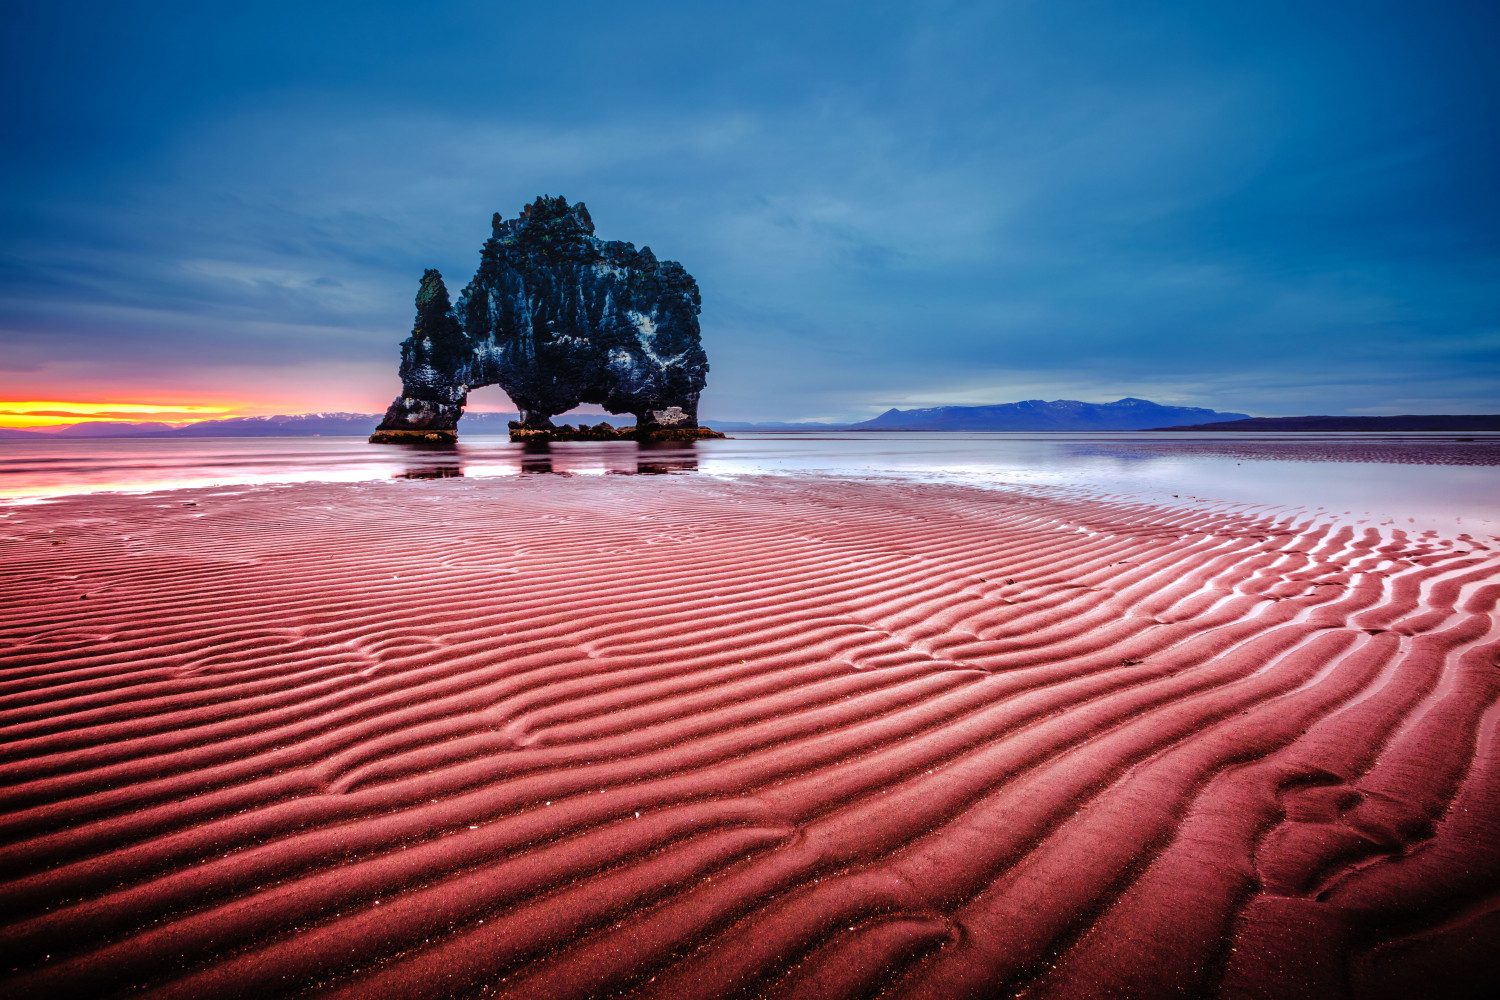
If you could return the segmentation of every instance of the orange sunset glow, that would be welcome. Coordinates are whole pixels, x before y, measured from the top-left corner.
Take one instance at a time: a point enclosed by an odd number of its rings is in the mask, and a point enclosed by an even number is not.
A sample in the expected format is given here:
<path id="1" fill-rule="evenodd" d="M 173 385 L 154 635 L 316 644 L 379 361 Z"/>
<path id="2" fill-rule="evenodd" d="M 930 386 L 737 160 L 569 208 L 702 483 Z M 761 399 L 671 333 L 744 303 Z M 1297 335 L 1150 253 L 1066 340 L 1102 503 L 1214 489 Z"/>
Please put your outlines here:
<path id="1" fill-rule="evenodd" d="M 87 421 L 113 421 L 130 422 L 157 421 L 174 424 L 182 424 L 237 415 L 235 409 L 219 406 L 184 405 L 106 401 L 94 402 L 18 400 L 0 400 L 0 427 L 23 429 L 42 429 L 65 426 Z"/>

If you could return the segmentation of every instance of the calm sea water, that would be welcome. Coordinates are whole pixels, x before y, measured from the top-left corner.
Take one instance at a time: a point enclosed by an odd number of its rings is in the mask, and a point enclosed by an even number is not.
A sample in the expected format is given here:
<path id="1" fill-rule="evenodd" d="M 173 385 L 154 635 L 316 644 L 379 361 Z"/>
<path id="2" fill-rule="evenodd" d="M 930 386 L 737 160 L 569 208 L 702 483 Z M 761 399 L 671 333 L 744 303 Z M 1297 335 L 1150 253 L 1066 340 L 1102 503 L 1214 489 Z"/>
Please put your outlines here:
<path id="1" fill-rule="evenodd" d="M 25 503 L 60 495 L 106 491 L 154 492 L 173 488 L 297 482 L 535 475 L 686 474 L 717 476 L 804 474 L 944 482 L 1194 503 L 1210 502 L 1305 513 L 1350 521 L 1494 535 L 1500 532 L 1500 434 L 1337 434 L 1091 433 L 736 432 L 729 440 L 641 447 L 632 442 L 586 442 L 522 447 L 500 437 L 474 436 L 449 449 L 371 445 L 359 438 L 269 438 L 0 441 L 0 500 Z"/>

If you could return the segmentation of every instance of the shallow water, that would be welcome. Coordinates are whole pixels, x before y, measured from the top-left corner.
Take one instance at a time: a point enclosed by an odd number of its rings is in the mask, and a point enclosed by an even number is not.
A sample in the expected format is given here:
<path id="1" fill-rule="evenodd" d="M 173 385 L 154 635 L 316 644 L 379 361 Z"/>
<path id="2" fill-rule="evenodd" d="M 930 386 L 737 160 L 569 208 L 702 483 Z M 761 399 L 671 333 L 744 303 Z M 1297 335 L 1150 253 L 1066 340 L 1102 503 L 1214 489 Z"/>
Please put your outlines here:
<path id="1" fill-rule="evenodd" d="M 1271 508 L 1357 522 L 1393 524 L 1452 532 L 1500 533 L 1500 434 L 1267 434 L 1123 432 L 1093 433 L 736 432 L 729 440 L 642 447 L 632 442 L 585 442 L 523 447 L 499 437 L 474 436 L 449 449 L 371 445 L 359 438 L 88 439 L 47 441 L 0 441 L 0 497 L 14 501 L 99 491 L 153 492 L 170 488 L 317 481 L 356 481 L 545 474 L 809 474 L 953 482 L 984 486 L 1073 491 L 1158 501 L 1226 503 L 1251 509 Z"/>

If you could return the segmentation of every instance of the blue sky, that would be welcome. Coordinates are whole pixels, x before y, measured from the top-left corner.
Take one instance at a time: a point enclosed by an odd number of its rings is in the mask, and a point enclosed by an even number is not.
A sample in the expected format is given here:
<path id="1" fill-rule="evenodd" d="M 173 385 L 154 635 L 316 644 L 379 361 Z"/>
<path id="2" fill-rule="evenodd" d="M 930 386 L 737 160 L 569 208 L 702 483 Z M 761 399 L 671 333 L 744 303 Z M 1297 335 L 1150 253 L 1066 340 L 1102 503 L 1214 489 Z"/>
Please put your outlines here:
<path id="1" fill-rule="evenodd" d="M 0 201 L 0 396 L 11 399 L 111 399 L 275 410 L 382 409 L 398 387 L 394 370 L 422 269 L 441 268 L 455 294 L 472 272 L 493 211 L 511 215 L 541 192 L 587 201 L 601 237 L 632 241 L 685 264 L 704 292 L 703 330 L 712 370 L 702 409 L 707 419 L 846 419 L 904 406 L 1130 396 L 1263 414 L 1497 411 L 1500 405 L 1500 7 L 1493 3 L 797 3 L 133 4 L 7 3 Z M 504 405 L 497 389 L 474 402 Z"/>

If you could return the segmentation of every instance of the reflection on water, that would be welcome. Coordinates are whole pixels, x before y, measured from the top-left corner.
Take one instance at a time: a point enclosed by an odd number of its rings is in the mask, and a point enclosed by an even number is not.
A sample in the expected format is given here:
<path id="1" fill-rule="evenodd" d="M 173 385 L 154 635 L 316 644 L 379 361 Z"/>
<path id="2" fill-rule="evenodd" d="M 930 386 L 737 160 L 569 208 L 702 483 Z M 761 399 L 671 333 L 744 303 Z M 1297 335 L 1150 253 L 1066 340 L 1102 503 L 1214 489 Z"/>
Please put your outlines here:
<path id="1" fill-rule="evenodd" d="M 454 445 L 371 445 L 359 438 L 126 439 L 0 441 L 0 498 L 23 498 L 104 490 L 156 491 L 175 487 L 306 481 L 422 480 L 550 474 L 562 476 L 658 474 L 804 474 L 965 483 L 986 486 L 1069 489 L 1169 502 L 1225 501 L 1244 505 L 1298 509 L 1333 516 L 1500 531 L 1500 434 L 1270 434 L 1129 432 L 1108 434 L 857 432 L 825 433 L 737 432 L 731 439 L 687 443 L 573 442 L 514 444 L 501 437 L 471 436 Z"/>
<path id="2" fill-rule="evenodd" d="M 553 473 L 555 470 L 553 465 L 550 442 L 527 442 L 522 445 L 522 450 L 520 458 L 520 471 L 524 473 Z"/>
<path id="3" fill-rule="evenodd" d="M 579 450 L 539 441 L 527 441 L 516 452 L 516 471 L 526 475 L 541 471 L 545 474 L 584 475 L 602 473 L 609 475 L 654 475 L 697 471 L 697 452 L 692 441 L 606 442 Z M 457 445 L 386 445 L 404 450 L 405 468 L 392 475 L 403 480 L 445 480 L 464 474 L 465 452 Z M 505 470 L 470 455 L 473 475 L 494 475 Z"/>
<path id="4" fill-rule="evenodd" d="M 455 444 L 413 444 L 389 446 L 402 449 L 405 460 L 404 470 L 394 473 L 396 478 L 413 479 L 442 479 L 460 477 L 464 475 L 462 456 Z"/>
<path id="5" fill-rule="evenodd" d="M 634 471 L 640 474 L 665 474 L 695 471 L 699 469 L 698 457 L 694 442 L 642 442 L 638 447 L 636 467 Z"/>

